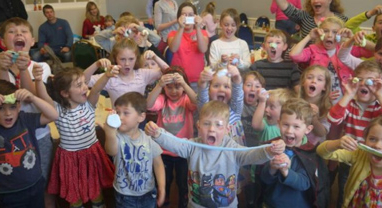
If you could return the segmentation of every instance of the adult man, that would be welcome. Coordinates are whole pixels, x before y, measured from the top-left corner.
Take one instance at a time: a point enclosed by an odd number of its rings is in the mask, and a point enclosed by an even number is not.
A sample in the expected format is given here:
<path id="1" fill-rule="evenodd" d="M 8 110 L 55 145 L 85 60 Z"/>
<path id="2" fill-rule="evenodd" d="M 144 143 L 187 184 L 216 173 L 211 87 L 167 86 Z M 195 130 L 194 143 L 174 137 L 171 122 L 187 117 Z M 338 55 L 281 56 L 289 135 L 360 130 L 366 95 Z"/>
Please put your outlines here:
<path id="1" fill-rule="evenodd" d="M 73 43 L 73 34 L 69 24 L 66 20 L 55 17 L 55 13 L 53 7 L 50 5 L 45 5 L 43 8 L 44 15 L 48 20 L 39 27 L 38 38 L 38 46 L 39 50 L 32 54 L 32 59 L 38 62 L 46 60 L 49 56 L 46 50 L 42 47 L 46 44 L 50 46 L 54 52 L 56 56 L 60 58 L 62 62 L 71 62 L 71 52 L 70 50 Z"/>

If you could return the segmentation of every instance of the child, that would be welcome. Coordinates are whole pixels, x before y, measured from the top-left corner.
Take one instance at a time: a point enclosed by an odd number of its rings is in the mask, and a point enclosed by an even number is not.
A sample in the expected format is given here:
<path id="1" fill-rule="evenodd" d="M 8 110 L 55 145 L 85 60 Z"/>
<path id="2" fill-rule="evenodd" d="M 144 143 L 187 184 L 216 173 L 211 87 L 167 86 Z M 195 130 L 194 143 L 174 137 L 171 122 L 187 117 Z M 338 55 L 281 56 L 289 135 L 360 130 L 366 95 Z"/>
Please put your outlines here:
<path id="1" fill-rule="evenodd" d="M 284 103 L 289 99 L 295 96 L 294 92 L 288 89 L 284 88 L 280 88 L 268 91 L 263 90 L 264 88 L 259 89 L 261 90 L 257 90 L 256 96 L 258 97 L 258 104 L 253 116 L 252 122 L 252 126 L 258 135 L 258 142 L 261 143 L 268 141 L 276 137 L 280 136 L 280 132 L 278 124 L 278 121 L 280 117 L 281 108 Z"/>
<path id="2" fill-rule="evenodd" d="M 4 22 L 0 30 L 0 35 L 3 41 L 3 44 L 11 51 L 17 52 L 18 56 L 16 60 L 14 60 L 10 52 L 4 52 L 0 53 L 0 79 L 8 80 L 19 88 L 22 87 L 31 92 L 35 92 L 35 88 L 32 81 L 33 77 L 32 72 L 33 68 L 39 68 L 42 74 L 42 78 L 45 84 L 48 78 L 51 74 L 51 70 L 48 64 L 44 62 L 37 63 L 30 60 L 28 54 L 35 41 L 33 37 L 33 32 L 32 27 L 28 21 L 20 18 L 11 18 Z M 45 178 L 45 186 L 46 188 L 50 172 L 53 155 L 53 145 L 49 126 L 47 125 L 36 130 L 36 137 L 38 142 L 40 155 L 44 155 L 41 159 L 41 165 L 43 177 Z M 22 102 L 21 105 L 21 110 L 30 113 L 41 113 L 33 104 Z M 45 196 L 46 207 L 52 206 L 55 202 L 55 196 L 46 193 Z"/>
<path id="3" fill-rule="evenodd" d="M 252 119 L 258 103 L 257 91 L 265 87 L 265 79 L 261 74 L 256 71 L 250 71 L 245 74 L 243 78 L 244 82 L 243 86 L 244 96 L 244 104 L 241 119 L 243 126 L 246 140 L 246 144 L 248 147 L 257 146 L 259 142 L 256 134 L 252 127 Z"/>
<path id="4" fill-rule="evenodd" d="M 196 94 L 190 87 L 187 77 L 184 71 L 181 67 L 173 66 L 164 71 L 164 73 L 156 86 L 147 98 L 148 106 L 147 104 L 148 110 L 158 112 L 158 116 L 157 125 L 163 128 L 174 135 L 181 138 L 192 138 L 194 134 L 193 129 L 193 112 L 197 109 L 196 102 Z M 179 207 L 187 207 L 188 200 L 187 195 L 187 160 L 178 156 L 171 152 L 164 150 L 162 157 L 165 165 L 166 175 L 166 205 L 169 201 L 170 189 L 173 177 L 174 168 L 175 169 L 176 181 L 178 188 Z"/>
<path id="5" fill-rule="evenodd" d="M 199 78 L 201 72 L 204 68 L 204 54 L 208 48 L 208 36 L 206 31 L 201 29 L 202 23 L 203 25 L 202 19 L 197 13 L 196 7 L 190 2 L 183 2 L 179 7 L 177 15 L 178 22 L 179 26 L 178 30 L 171 31 L 168 35 L 168 41 L 169 48 L 173 54 L 171 65 L 174 65 L 183 67 L 186 73 L 192 89 L 196 92 L 197 90 L 197 82 Z M 189 22 L 185 20 L 192 20 Z"/>
<path id="6" fill-rule="evenodd" d="M 245 145 L 245 139 L 244 130 L 243 126 L 241 122 L 241 115 L 243 108 L 243 98 L 244 96 L 242 84 L 242 79 L 239 71 L 237 67 L 233 65 L 228 65 L 226 69 L 218 69 L 215 73 L 209 70 L 203 70 L 200 76 L 198 87 L 198 93 L 197 100 L 199 110 L 206 103 L 211 100 L 218 100 L 230 105 L 230 116 L 229 118 L 230 132 L 231 138 L 235 140 L 239 145 Z"/>
<path id="7" fill-rule="evenodd" d="M 115 25 L 116 29 L 112 30 L 104 30 L 94 36 L 97 43 L 104 49 L 108 52 L 111 53 L 113 47 L 116 42 L 125 37 L 126 32 L 130 29 L 132 33 L 128 36 L 131 38 L 134 38 L 138 46 L 141 54 L 146 50 L 151 50 L 155 52 L 158 56 L 162 58 L 159 52 L 156 47 L 160 41 L 160 37 L 153 31 L 149 30 L 144 27 L 139 25 L 139 21 L 135 17 L 131 16 L 126 16 L 128 17 L 123 17 L 119 19 Z M 143 30 L 147 30 L 148 35 L 142 35 Z"/>
<path id="8" fill-rule="evenodd" d="M 58 118 L 58 114 L 56 110 L 45 101 L 35 96 L 30 92 L 25 89 L 21 89 L 17 90 L 16 86 L 9 82 L 4 80 L 0 80 L 0 155 L 3 159 L 0 163 L 0 207 L 12 207 L 16 206 L 25 207 L 44 207 L 44 180 L 41 169 L 41 157 L 45 156 L 40 154 L 35 132 L 37 128 L 41 127 Z M 20 110 L 20 102 L 32 102 L 37 108 L 41 110 L 41 113 L 27 113 Z"/>
<path id="9" fill-rule="evenodd" d="M 373 154 L 357 148 L 358 144 L 351 136 L 345 135 L 339 139 L 330 141 L 326 141 L 318 146 L 317 153 L 323 158 L 352 164 L 347 182 L 344 191 L 344 200 L 343 207 L 380 207 L 382 198 L 380 192 L 382 169 L 381 158 Z M 365 145 L 380 151 L 382 150 L 382 138 L 381 134 L 382 130 L 382 117 L 378 116 L 370 122 L 364 130 Z"/>
<path id="10" fill-rule="evenodd" d="M 250 65 L 250 56 L 248 44 L 243 40 L 237 37 L 236 36 L 237 29 L 240 27 L 240 20 L 239 15 L 236 9 L 230 8 L 225 10 L 221 13 L 220 20 L 221 33 L 220 38 L 212 42 L 210 48 L 210 53 L 209 58 L 210 64 L 213 68 L 217 68 L 226 67 L 228 63 L 234 65 L 238 67 L 241 72 L 248 69 Z"/>
<path id="11" fill-rule="evenodd" d="M 367 40 L 376 43 L 377 40 L 382 37 L 382 5 L 377 5 L 372 9 L 368 11 L 364 12 L 363 12 L 351 18 L 345 23 L 345 27 L 351 29 L 354 33 L 358 32 L 359 28 L 360 25 L 368 20 L 373 16 L 375 16 L 372 28 L 375 33 L 372 33 L 365 36 Z"/>
<path id="12" fill-rule="evenodd" d="M 161 75 L 160 69 L 144 69 L 140 68 L 140 54 L 136 44 L 131 38 L 124 38 L 117 42 L 113 47 L 111 57 L 113 64 L 117 65 L 119 72 L 118 76 L 111 78 L 106 84 L 104 88 L 108 93 L 113 104 L 118 97 L 127 92 L 135 91 L 144 94 L 145 88 L 148 85 L 159 79 Z M 89 87 L 92 87 L 104 74 L 92 75 L 100 66 L 99 63 L 103 63 L 104 66 L 110 66 L 110 62 L 102 58 L 103 62 L 99 61 L 88 67 L 84 73 L 86 80 L 89 80 Z M 161 69 L 165 69 L 168 65 L 151 51 L 150 50 L 145 52 L 143 56 L 147 59 L 151 59 L 157 62 Z"/>
<path id="13" fill-rule="evenodd" d="M 382 109 L 380 103 L 382 102 L 381 77 L 382 72 L 378 64 L 372 61 L 364 61 L 355 69 L 354 73 L 359 82 L 354 81 L 350 79 L 346 82 L 343 85 L 346 91 L 343 97 L 338 103 L 331 108 L 328 115 L 328 119 L 332 126 L 337 126 L 344 123 L 344 127 L 343 129 L 345 134 L 360 142 L 364 142 L 363 136 L 362 134 L 364 129 L 368 124 L 370 120 L 382 114 Z M 344 163 L 341 163 L 339 169 L 339 200 L 341 204 L 343 192 L 342 191 L 346 181 L 348 173 L 350 167 Z M 366 83 L 369 78 L 373 81 L 369 87 Z"/>
<path id="14" fill-rule="evenodd" d="M 309 102 L 315 114 L 312 121 L 313 129 L 308 135 L 307 133 L 308 140 L 311 144 L 315 145 L 324 141 L 328 132 L 330 128 L 330 124 L 327 119 L 327 115 L 330 109 L 331 105 L 330 95 L 331 91 L 331 78 L 328 70 L 321 66 L 317 65 L 313 65 L 305 69 L 301 76 L 301 88 L 299 91 L 299 97 Z"/>
<path id="15" fill-rule="evenodd" d="M 299 89 L 300 76 L 300 72 L 297 65 L 291 61 L 285 61 L 283 58 L 283 53 L 287 50 L 288 46 L 287 42 L 287 38 L 284 33 L 280 30 L 274 29 L 269 32 L 265 37 L 263 47 L 267 54 L 267 59 L 260 60 L 256 61 L 253 65 L 251 65 L 250 69 L 258 72 L 264 77 L 267 84 L 267 90 L 279 88 L 286 88 L 293 89 L 297 93 Z"/>
<path id="16" fill-rule="evenodd" d="M 158 206 L 162 206 L 165 196 L 165 173 L 163 161 L 160 156 L 162 152 L 158 144 L 157 144 L 141 130 L 138 127 L 139 123 L 145 120 L 146 102 L 145 98 L 139 93 L 135 92 L 129 92 L 119 97 L 114 104 L 117 113 L 121 120 L 122 124 L 118 129 L 111 127 L 107 124 L 103 125 L 106 137 L 105 146 L 105 150 L 109 155 L 114 157 L 114 164 L 116 168 L 114 183 L 116 207 L 120 208 L 125 207 L 156 207 L 156 197 Z M 155 178 L 158 185 L 158 191 L 155 187 Z"/>
<path id="17" fill-rule="evenodd" d="M 318 28 L 313 29 L 306 37 L 293 47 L 289 55 L 293 61 L 300 63 L 302 62 L 311 65 L 320 65 L 328 69 L 331 75 L 332 93 L 332 102 L 333 104 L 337 103 L 343 94 L 343 89 L 341 89 L 341 83 L 353 75 L 353 71 L 338 59 L 338 52 L 340 45 L 336 36 L 340 34 L 341 38 L 349 38 L 353 33 L 348 29 L 344 28 L 344 24 L 342 20 L 333 16 L 325 19 Z M 311 44 L 306 48 L 304 48 L 308 43 L 308 42 L 315 39 L 319 41 L 315 44 Z"/>
<path id="18" fill-rule="evenodd" d="M 105 26 L 105 30 L 111 30 L 111 31 L 115 30 L 115 25 L 114 27 L 115 21 L 111 15 L 106 15 L 105 18 L 105 24 L 104 22 Z"/>
<path id="19" fill-rule="evenodd" d="M 114 171 L 114 167 L 101 146 L 97 139 L 95 129 L 95 106 L 98 100 L 100 92 L 110 77 L 115 76 L 119 72 L 112 67 L 108 67 L 107 72 L 100 78 L 87 95 L 88 89 L 83 71 L 77 68 L 69 68 L 59 72 L 54 76 L 52 93 L 54 100 L 47 94 L 45 86 L 37 74 L 34 74 L 37 94 L 56 108 L 59 113 L 59 119 L 55 122 L 60 136 L 60 143 L 55 155 L 50 179 L 48 187 L 48 192 L 52 194 L 60 194 L 60 197 L 69 202 L 71 207 L 80 207 L 90 199 L 94 207 L 103 207 L 104 205 L 101 188 L 112 187 Z"/>
<path id="20" fill-rule="evenodd" d="M 160 128 L 154 122 L 149 122 L 145 128 L 145 132 L 152 137 L 162 147 L 171 151 L 188 160 L 189 176 L 189 203 L 188 207 L 237 207 L 237 200 L 236 196 L 237 188 L 237 177 L 240 166 L 251 164 L 260 164 L 283 152 L 286 144 L 280 140 L 271 143 L 274 146 L 259 149 L 244 151 L 233 151 L 211 150 L 198 147 L 191 144 L 185 144 L 168 137 L 169 133 Z M 200 119 L 197 124 L 200 137 L 194 139 L 196 142 L 205 144 L 214 147 L 226 147 L 241 148 L 241 146 L 228 137 L 228 122 L 230 114 L 229 106 L 223 102 L 214 100 L 207 103 L 203 106 L 200 112 Z M 226 179 L 224 183 L 212 184 L 214 178 Z"/>
<path id="21" fill-rule="evenodd" d="M 313 128 L 312 121 L 314 113 L 309 103 L 301 99 L 290 99 L 282 106 L 279 123 L 281 136 L 276 138 L 285 141 L 286 147 L 284 154 L 275 156 L 275 158 L 266 164 L 262 170 L 261 175 L 261 180 L 265 183 L 264 198 L 265 207 L 329 207 L 329 186 L 328 173 L 324 161 L 316 155 L 314 146 L 307 142 L 306 136 Z"/>

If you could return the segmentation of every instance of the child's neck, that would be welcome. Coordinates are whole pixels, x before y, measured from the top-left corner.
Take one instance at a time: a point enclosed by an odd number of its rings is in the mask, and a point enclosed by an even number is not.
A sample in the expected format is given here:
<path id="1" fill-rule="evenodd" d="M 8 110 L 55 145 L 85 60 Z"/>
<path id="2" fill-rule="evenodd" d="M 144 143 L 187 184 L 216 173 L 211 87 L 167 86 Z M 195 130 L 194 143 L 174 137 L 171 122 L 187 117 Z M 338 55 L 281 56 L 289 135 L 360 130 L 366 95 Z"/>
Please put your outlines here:
<path id="1" fill-rule="evenodd" d="M 227 36 L 223 36 L 222 35 L 221 40 L 227 42 L 231 42 L 237 40 L 237 37 L 235 36 L 233 36 L 229 38 L 225 37 Z"/>
<path id="2" fill-rule="evenodd" d="M 283 61 L 283 59 L 284 58 L 280 57 L 277 59 L 273 60 L 269 57 L 267 58 L 270 63 L 279 63 Z"/>
<path id="3" fill-rule="evenodd" d="M 137 127 L 128 131 L 124 132 L 123 133 L 127 135 L 133 140 L 135 140 L 139 138 L 140 134 L 141 134 L 139 129 L 138 126 Z"/>
<path id="4" fill-rule="evenodd" d="M 374 176 L 382 176 L 382 168 L 376 167 L 375 167 L 371 165 L 372 172 Z"/>
<path id="5" fill-rule="evenodd" d="M 307 102 L 317 105 L 319 104 L 321 100 L 321 96 L 309 97 L 305 96 L 304 98 Z"/>

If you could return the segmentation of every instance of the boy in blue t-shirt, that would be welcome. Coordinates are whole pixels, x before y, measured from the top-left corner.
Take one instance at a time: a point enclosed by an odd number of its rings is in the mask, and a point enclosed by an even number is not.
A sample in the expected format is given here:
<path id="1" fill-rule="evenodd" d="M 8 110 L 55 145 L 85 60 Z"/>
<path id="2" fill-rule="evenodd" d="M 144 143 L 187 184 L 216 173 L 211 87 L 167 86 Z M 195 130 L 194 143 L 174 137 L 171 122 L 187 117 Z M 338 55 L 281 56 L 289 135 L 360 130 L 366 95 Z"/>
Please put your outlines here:
<path id="1" fill-rule="evenodd" d="M 35 135 L 35 130 L 40 127 L 58 118 L 58 114 L 56 110 L 45 101 L 35 96 L 30 92 L 24 89 L 17 89 L 15 85 L 5 80 L 0 80 L 0 207 L 44 207 L 44 181 L 41 170 L 40 159 L 37 142 Z M 20 110 L 20 102 L 32 102 L 42 113 L 26 113 Z"/>

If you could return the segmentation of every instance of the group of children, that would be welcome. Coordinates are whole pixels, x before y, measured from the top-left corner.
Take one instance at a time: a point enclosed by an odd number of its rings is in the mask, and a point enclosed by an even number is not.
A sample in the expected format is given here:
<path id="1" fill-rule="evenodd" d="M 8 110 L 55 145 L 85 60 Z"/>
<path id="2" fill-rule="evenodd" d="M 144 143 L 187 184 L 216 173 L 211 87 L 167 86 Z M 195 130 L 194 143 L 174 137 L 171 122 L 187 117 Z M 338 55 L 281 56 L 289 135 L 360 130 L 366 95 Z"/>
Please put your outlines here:
<path id="1" fill-rule="evenodd" d="M 235 36 L 239 24 L 237 11 L 233 8 L 223 11 L 220 20 L 222 32 L 219 39 L 212 42 L 209 50 L 211 67 L 199 68 L 208 44 L 205 32 L 200 30 L 201 18 L 196 16 L 193 24 L 186 23 L 186 18 L 197 14 L 191 3 L 180 4 L 178 15 L 179 29 L 169 34 L 169 46 L 177 63 L 184 65 L 171 67 L 145 45 L 151 34 L 143 34 L 142 28 L 127 17 L 123 17 L 116 29 L 107 33 L 118 35 L 114 41 L 104 38 L 111 53 L 110 59 L 100 59 L 84 71 L 75 68 L 63 70 L 54 75 L 48 89 L 44 86 L 50 74 L 49 65 L 32 62 L 27 54 L 34 41 L 30 24 L 24 20 L 15 17 L 3 23 L 0 30 L 2 42 L 18 55 L 6 52 L 0 54 L 0 207 L 38 207 L 51 206 L 53 193 L 69 202 L 71 207 L 81 207 L 90 200 L 93 207 L 105 207 L 102 188 L 114 187 L 116 207 L 153 207 L 168 204 L 174 168 L 179 192 L 179 207 L 238 207 L 237 194 L 244 188 L 247 206 L 286 207 L 328 207 L 330 186 L 329 173 L 323 158 L 351 164 L 345 189 L 343 207 L 381 206 L 380 182 L 382 173 L 381 156 L 358 149 L 360 142 L 378 151 L 382 150 L 381 128 L 382 74 L 381 65 L 382 37 L 375 44 L 362 41 L 365 35 L 362 31 L 355 34 L 344 26 L 341 20 L 330 16 L 292 48 L 289 54 L 293 62 L 285 60 L 284 53 L 288 48 L 285 33 L 273 29 L 267 34 L 263 45 L 268 57 L 251 64 L 247 44 Z M 117 114 L 122 123 L 118 128 L 107 121 L 102 125 L 106 138 L 103 148 L 96 136 L 95 109 L 101 90 L 107 90 L 114 110 L 109 115 Z M 50 166 L 52 150 L 49 129 L 45 125 L 54 120 L 60 135 L 60 142 Z M 143 127 L 139 125 L 145 122 L 147 110 L 158 112 L 157 122 L 150 121 Z M 375 61 L 361 61 L 353 56 L 370 56 L 370 47 L 375 53 Z M 127 38 L 122 35 L 133 27 L 135 35 Z M 154 82 L 156 84 L 144 98 L 145 88 Z M 301 72 L 295 62 L 310 65 Z M 92 75 L 99 68 L 105 68 L 105 73 Z M 339 181 L 347 178 L 346 171 Z M 312 39 L 317 42 L 306 47 Z M 329 136 L 333 136 L 331 141 L 325 141 Z M 341 45 L 341 38 L 348 41 Z"/>

